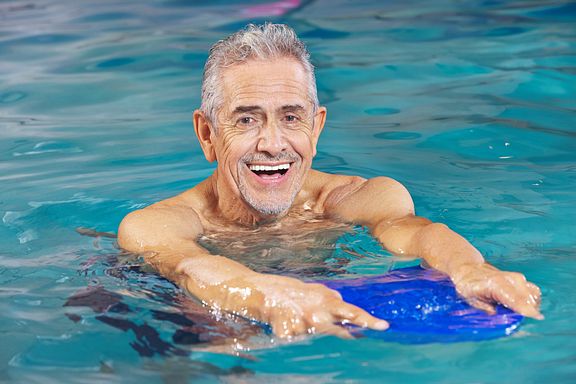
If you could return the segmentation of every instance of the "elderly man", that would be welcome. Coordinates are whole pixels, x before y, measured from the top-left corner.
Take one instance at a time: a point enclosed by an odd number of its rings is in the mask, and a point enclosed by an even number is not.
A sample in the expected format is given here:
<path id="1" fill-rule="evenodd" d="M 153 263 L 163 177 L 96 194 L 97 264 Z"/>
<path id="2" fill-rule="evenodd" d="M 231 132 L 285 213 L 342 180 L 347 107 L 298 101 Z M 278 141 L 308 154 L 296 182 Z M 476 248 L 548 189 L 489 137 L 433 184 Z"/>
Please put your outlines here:
<path id="1" fill-rule="evenodd" d="M 389 326 L 385 320 L 376 318 L 359 308 L 343 301 L 338 293 L 319 284 L 307 283 L 291 277 L 256 272 L 238 262 L 223 256 L 219 250 L 203 246 L 199 240 L 201 236 L 216 234 L 224 237 L 230 233 L 230 241 L 268 241 L 282 233 L 290 233 L 303 227 L 319 231 L 343 223 L 366 226 L 385 248 L 395 254 L 423 258 L 428 265 L 449 275 L 460 294 L 472 305 L 488 312 L 494 312 L 494 303 L 500 303 L 526 316 L 542 319 L 539 311 L 540 291 L 521 274 L 501 271 L 487 264 L 479 252 L 463 238 L 445 226 L 414 215 L 413 202 L 407 190 L 397 181 L 383 177 L 371 179 L 323 173 L 310 169 L 317 143 L 326 120 L 326 108 L 318 105 L 314 73 L 307 50 L 291 28 L 284 25 L 267 24 L 262 26 L 251 25 L 212 46 L 204 71 L 201 108 L 193 113 L 194 128 L 205 157 L 210 162 L 217 161 L 217 168 L 211 176 L 189 191 L 129 214 L 120 224 L 118 240 L 121 248 L 140 254 L 164 276 L 178 284 L 204 303 L 217 309 L 268 323 L 278 337 L 289 337 L 300 334 L 327 333 L 347 336 L 347 331 L 341 325 L 346 323 L 382 330 Z"/>

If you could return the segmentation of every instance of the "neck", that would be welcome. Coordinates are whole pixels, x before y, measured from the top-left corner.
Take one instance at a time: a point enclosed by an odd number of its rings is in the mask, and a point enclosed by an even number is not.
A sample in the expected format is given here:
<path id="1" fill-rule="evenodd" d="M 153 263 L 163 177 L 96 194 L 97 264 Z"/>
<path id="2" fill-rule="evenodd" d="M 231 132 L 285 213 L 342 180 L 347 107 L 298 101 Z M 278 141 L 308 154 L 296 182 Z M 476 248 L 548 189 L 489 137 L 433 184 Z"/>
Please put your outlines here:
<path id="1" fill-rule="evenodd" d="M 287 212 L 276 215 L 265 215 L 255 210 L 251 207 L 242 199 L 219 180 L 218 175 L 218 169 L 210 178 L 211 191 L 215 199 L 217 207 L 217 212 L 220 217 L 226 221 L 244 226 L 252 227 L 264 224 L 275 222 L 285 216 Z"/>

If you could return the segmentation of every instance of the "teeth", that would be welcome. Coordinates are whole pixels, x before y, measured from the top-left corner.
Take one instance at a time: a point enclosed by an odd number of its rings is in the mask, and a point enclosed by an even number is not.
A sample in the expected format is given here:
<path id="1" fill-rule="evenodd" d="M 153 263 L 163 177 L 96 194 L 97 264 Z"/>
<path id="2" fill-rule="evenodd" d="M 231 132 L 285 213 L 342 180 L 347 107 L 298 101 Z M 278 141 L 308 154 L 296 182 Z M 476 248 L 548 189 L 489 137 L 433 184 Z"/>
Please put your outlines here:
<path id="1" fill-rule="evenodd" d="M 261 165 L 249 165 L 249 169 L 252 171 L 272 171 L 283 170 L 287 170 L 291 167 L 289 163 L 284 163 L 286 164 L 281 164 L 273 166 Z"/>

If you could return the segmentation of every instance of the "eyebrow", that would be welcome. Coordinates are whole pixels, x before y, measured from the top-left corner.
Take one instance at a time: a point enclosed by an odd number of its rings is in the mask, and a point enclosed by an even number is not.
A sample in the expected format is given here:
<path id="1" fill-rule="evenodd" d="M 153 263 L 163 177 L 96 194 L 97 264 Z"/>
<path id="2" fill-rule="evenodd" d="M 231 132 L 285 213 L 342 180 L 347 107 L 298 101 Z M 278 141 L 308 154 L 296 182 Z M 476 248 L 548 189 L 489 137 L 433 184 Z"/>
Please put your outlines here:
<path id="1" fill-rule="evenodd" d="M 296 105 L 287 105 L 283 106 L 280 108 L 281 112 L 287 112 L 296 111 L 300 112 L 305 111 L 305 108 L 302 106 L 298 104 L 294 104 Z"/>
<path id="2" fill-rule="evenodd" d="M 232 113 L 235 114 L 247 113 L 252 112 L 261 112 L 262 110 L 263 109 L 259 106 L 255 105 L 250 105 L 246 106 L 239 106 L 234 109 Z M 293 104 L 295 105 L 285 105 L 280 108 L 280 112 L 282 112 L 299 111 L 297 112 L 305 111 L 304 107 L 298 104 Z"/>
<path id="3" fill-rule="evenodd" d="M 236 107 L 233 111 L 233 114 L 245 113 L 249 112 L 260 111 L 263 109 L 261 107 L 254 105 L 250 106 L 240 106 Z"/>

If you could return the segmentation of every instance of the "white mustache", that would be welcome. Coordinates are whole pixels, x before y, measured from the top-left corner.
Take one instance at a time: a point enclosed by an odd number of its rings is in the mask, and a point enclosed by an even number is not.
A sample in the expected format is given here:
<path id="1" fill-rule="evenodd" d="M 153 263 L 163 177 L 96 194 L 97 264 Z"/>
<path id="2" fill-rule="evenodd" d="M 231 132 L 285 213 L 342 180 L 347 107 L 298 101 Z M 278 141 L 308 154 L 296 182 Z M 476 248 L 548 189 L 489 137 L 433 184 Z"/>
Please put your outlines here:
<path id="1" fill-rule="evenodd" d="M 295 162 L 301 159 L 296 153 L 283 152 L 275 156 L 269 156 L 263 153 L 247 154 L 242 157 L 240 161 L 244 163 L 265 162 Z"/>

